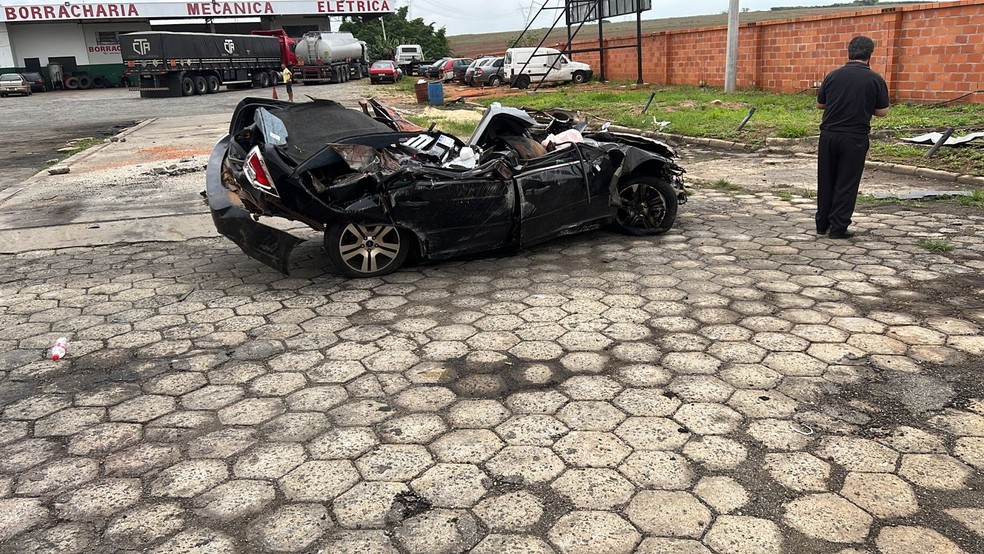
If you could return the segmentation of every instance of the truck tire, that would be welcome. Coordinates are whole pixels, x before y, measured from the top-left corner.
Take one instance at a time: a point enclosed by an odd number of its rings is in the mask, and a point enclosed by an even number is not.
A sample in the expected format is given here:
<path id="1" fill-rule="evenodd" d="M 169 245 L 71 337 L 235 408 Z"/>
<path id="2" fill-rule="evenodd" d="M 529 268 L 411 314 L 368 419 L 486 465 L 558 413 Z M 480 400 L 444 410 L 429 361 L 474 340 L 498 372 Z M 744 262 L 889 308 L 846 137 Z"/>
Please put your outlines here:
<path id="1" fill-rule="evenodd" d="M 193 77 L 194 85 L 194 93 L 197 95 L 203 95 L 207 93 L 208 88 L 207 79 L 203 76 L 197 75 Z"/>
<path id="2" fill-rule="evenodd" d="M 79 89 L 87 89 L 91 88 L 92 84 L 92 78 L 87 75 L 82 75 L 78 77 Z"/>
<path id="3" fill-rule="evenodd" d="M 269 87 L 271 83 L 269 74 L 265 72 L 261 72 L 256 80 L 259 87 L 264 88 Z"/>
<path id="4" fill-rule="evenodd" d="M 584 72 L 580 71 L 575 71 L 572 76 L 572 82 L 575 84 L 582 84 L 587 81 L 587 76 Z"/>
<path id="5" fill-rule="evenodd" d="M 218 92 L 221 85 L 220 79 L 215 75 L 209 75 L 207 78 L 207 88 L 206 92 L 209 94 L 213 94 Z"/>
<path id="6" fill-rule="evenodd" d="M 193 95 L 195 91 L 195 87 L 194 80 L 189 76 L 182 77 L 180 82 L 181 86 L 181 92 L 182 96 L 189 96 Z"/>
<path id="7" fill-rule="evenodd" d="M 74 90 L 79 88 L 79 78 L 72 76 L 64 78 L 64 84 L 66 89 Z"/>

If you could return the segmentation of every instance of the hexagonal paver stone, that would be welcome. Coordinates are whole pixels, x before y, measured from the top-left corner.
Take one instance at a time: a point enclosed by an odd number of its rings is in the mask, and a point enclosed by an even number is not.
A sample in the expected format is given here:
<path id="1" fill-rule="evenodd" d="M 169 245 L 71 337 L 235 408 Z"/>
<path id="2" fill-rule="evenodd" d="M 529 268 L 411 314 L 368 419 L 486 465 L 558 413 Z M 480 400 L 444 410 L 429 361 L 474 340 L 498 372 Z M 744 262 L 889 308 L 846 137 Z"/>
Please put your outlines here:
<path id="1" fill-rule="evenodd" d="M 379 441 L 372 429 L 365 427 L 341 427 L 331 429 L 309 442 L 307 446 L 311 457 L 315 459 L 349 459 L 358 457 L 377 445 Z"/>
<path id="2" fill-rule="evenodd" d="M 306 454 L 302 445 L 294 443 L 266 443 L 258 446 L 252 450 L 240 456 L 233 467 L 233 471 L 237 477 L 244 479 L 278 479 L 296 467 L 302 464 L 306 459 Z"/>
<path id="3" fill-rule="evenodd" d="M 20 472 L 44 462 L 59 453 L 62 447 L 59 442 L 49 439 L 25 439 L 7 445 L 0 449 L 0 471 L 11 474 Z"/>
<path id="4" fill-rule="evenodd" d="M 615 554 L 632 552 L 641 537 L 638 531 L 623 519 L 614 513 L 597 511 L 575 511 L 561 517 L 548 532 L 549 540 L 564 554 L 594 554 L 600 552 Z"/>
<path id="5" fill-rule="evenodd" d="M 405 483 L 380 481 L 370 482 L 363 481 L 358 483 L 347 491 L 336 498 L 332 504 L 332 508 L 340 527 L 360 529 L 365 528 L 380 528 L 386 525 L 388 517 L 393 511 L 394 500 L 398 495 L 410 491 Z"/>
<path id="6" fill-rule="evenodd" d="M 22 536 L 13 544 L 11 551 L 22 552 L 86 552 L 94 550 L 94 546 L 99 542 L 93 525 L 88 523 L 63 523 L 52 527 L 37 531 L 28 535 Z"/>
<path id="7" fill-rule="evenodd" d="M 752 517 L 723 515 L 718 517 L 704 538 L 704 542 L 716 551 L 722 554 L 756 554 L 779 553 L 783 552 L 783 541 L 779 527 L 772 521 Z"/>
<path id="8" fill-rule="evenodd" d="M 631 388 L 624 391 L 616 397 L 613 403 L 627 413 L 634 416 L 657 417 L 668 417 L 677 411 L 681 403 L 674 393 L 667 392 L 662 389 L 652 388 Z"/>
<path id="9" fill-rule="evenodd" d="M 830 470 L 829 464 L 807 453 L 774 453 L 765 455 L 765 468 L 778 483 L 787 488 L 797 492 L 820 491 L 826 491 Z"/>
<path id="10" fill-rule="evenodd" d="M 829 436 L 822 439 L 817 453 L 822 456 L 844 466 L 849 471 L 874 472 L 894 472 L 899 455 L 893 450 L 872 440 L 849 437 Z"/>
<path id="11" fill-rule="evenodd" d="M 550 446 L 569 431 L 562 422 L 551 416 L 537 414 L 516 416 L 508 420 L 496 428 L 496 433 L 507 443 L 513 445 Z"/>
<path id="12" fill-rule="evenodd" d="M 71 406 L 72 402 L 70 397 L 65 395 L 49 394 L 43 394 L 29 397 L 11 404 L 6 407 L 3 411 L 3 418 L 9 420 L 27 420 L 31 421 L 40 419 L 48 415 Z"/>
<path id="13" fill-rule="evenodd" d="M 55 436 L 64 436 L 73 435 L 85 429 L 101 422 L 105 416 L 105 408 L 97 407 L 84 408 L 70 408 L 59 411 L 35 422 L 34 427 L 34 437 Z"/>
<path id="14" fill-rule="evenodd" d="M 154 549 L 146 551 L 150 554 L 167 554 L 175 552 L 194 552 L 198 554 L 234 554 L 237 550 L 235 542 L 226 534 L 212 529 L 204 528 L 192 528 L 181 532 Z"/>
<path id="15" fill-rule="evenodd" d="M 89 458 L 63 458 L 30 471 L 19 477 L 15 492 L 19 495 L 41 496 L 73 489 L 96 478 L 99 471 L 99 461 Z"/>
<path id="16" fill-rule="evenodd" d="M 564 470 L 564 462 L 548 448 L 531 446 L 506 446 L 485 464 L 491 473 L 508 481 L 531 484 L 551 481 Z"/>
<path id="17" fill-rule="evenodd" d="M 772 390 L 762 390 L 742 389 L 735 392 L 727 403 L 747 417 L 758 418 L 780 418 L 792 416 L 796 409 L 798 403 L 780 392 Z"/>
<path id="18" fill-rule="evenodd" d="M 573 373 L 585 373 L 596 374 L 602 372 L 609 362 L 609 356 L 601 353 L 591 352 L 574 352 L 561 357 L 561 364 L 569 371 Z"/>
<path id="19" fill-rule="evenodd" d="M 771 450 L 784 450 L 788 451 L 805 449 L 817 436 L 813 433 L 807 433 L 801 424 L 789 420 L 769 419 L 752 420 L 747 427 L 748 435 L 762 445 Z"/>
<path id="20" fill-rule="evenodd" d="M 625 443 L 612 433 L 589 431 L 575 431 L 568 434 L 556 442 L 553 447 L 554 451 L 570 464 L 579 467 L 615 467 L 632 451 Z"/>
<path id="21" fill-rule="evenodd" d="M 726 434 L 731 432 L 739 426 L 743 417 L 738 413 L 724 405 L 713 403 L 694 403 L 692 404 L 683 404 L 673 416 L 676 421 L 684 425 L 692 432 L 705 435 Z"/>
<path id="22" fill-rule="evenodd" d="M 169 396 L 149 395 L 141 395 L 110 408 L 108 417 L 112 421 L 117 421 L 143 423 L 153 420 L 174 410 L 176 404 L 174 398 Z"/>
<path id="23" fill-rule="evenodd" d="M 142 425 L 134 423 L 103 423 L 81 431 L 73 436 L 69 441 L 67 450 L 71 454 L 79 456 L 100 455 L 105 455 L 113 451 L 127 447 L 139 441 L 142 435 Z"/>
<path id="24" fill-rule="evenodd" d="M 447 508 L 469 508 L 479 501 L 486 492 L 489 480 L 485 473 L 472 464 L 439 463 L 433 466 L 411 482 L 410 486 L 421 496 L 435 506 Z"/>
<path id="25" fill-rule="evenodd" d="M 915 514 L 919 509 L 916 496 L 911 486 L 897 476 L 890 474 L 868 473 L 849 473 L 846 477 L 840 494 L 878 518 L 901 517 Z"/>
<path id="26" fill-rule="evenodd" d="M 584 509 L 608 510 L 618 505 L 628 503 L 634 491 L 634 486 L 617 472 L 610 469 L 592 469 L 569 469 L 552 483 L 551 487 L 558 493 L 568 498 L 577 508 Z"/>
<path id="27" fill-rule="evenodd" d="M 969 436 L 984 437 L 984 415 L 963 411 L 951 409 L 946 409 L 942 415 L 936 416 L 930 419 L 930 423 L 934 426 L 948 431 L 953 434 L 959 436 Z"/>
<path id="28" fill-rule="evenodd" d="M 186 513 L 177 503 L 163 503 L 140 506 L 116 517 L 106 528 L 104 536 L 109 543 L 120 548 L 131 549 L 137 549 L 142 548 L 162 538 L 173 534 L 183 528 L 186 524 Z"/>
<path id="29" fill-rule="evenodd" d="M 394 404 L 409 411 L 418 412 L 431 412 L 440 410 L 452 404 L 456 400 L 456 396 L 453 391 L 445 387 L 433 386 L 418 386 L 406 390 L 399 394 L 394 400 Z"/>
<path id="30" fill-rule="evenodd" d="M 393 534 L 405 550 L 413 554 L 448 554 L 468 551 L 477 544 L 481 536 L 481 532 L 474 518 L 467 512 L 459 510 L 435 509 L 418 515 L 403 521 Z"/>
<path id="31" fill-rule="evenodd" d="M 285 497 L 289 500 L 320 502 L 329 501 L 347 490 L 360 480 L 359 473 L 349 460 L 332 460 L 330 461 L 310 461 L 302 464 L 281 479 L 280 484 Z"/>
<path id="32" fill-rule="evenodd" d="M 689 493 L 680 491 L 655 491 L 645 490 L 637 493 L 628 506 L 627 513 L 629 519 L 643 531 L 657 536 L 699 538 L 711 521 L 712 515 L 709 509 Z"/>
<path id="33" fill-rule="evenodd" d="M 202 410 L 220 409 L 233 403 L 241 399 L 245 394 L 241 387 L 233 385 L 210 385 L 181 396 L 181 404 L 185 409 Z"/>
<path id="34" fill-rule="evenodd" d="M 469 552 L 473 554 L 554 554 L 554 549 L 538 537 L 527 535 L 512 535 L 490 534 Z"/>
<path id="35" fill-rule="evenodd" d="M 447 430 L 447 426 L 441 417 L 432 413 L 418 413 L 388 420 L 379 426 L 379 435 L 383 441 L 393 443 L 408 443 L 427 444 Z"/>
<path id="36" fill-rule="evenodd" d="M 224 481 L 228 478 L 228 470 L 225 462 L 218 460 L 210 460 L 206 459 L 181 462 L 162 471 L 151 484 L 150 491 L 152 495 L 176 498 L 188 498 L 199 495 Z"/>
<path id="37" fill-rule="evenodd" d="M 146 392 L 152 394 L 158 394 L 174 396 L 180 396 L 209 384 L 205 376 L 196 372 L 177 372 L 163 375 L 153 379 L 148 382 L 143 387 Z"/>
<path id="38" fill-rule="evenodd" d="M 369 481 L 409 481 L 434 464 L 432 457 L 425 447 L 418 445 L 390 445 L 384 444 L 375 448 L 357 460 L 356 465 L 363 478 Z"/>
<path id="39" fill-rule="evenodd" d="M 351 531 L 341 530 L 335 530 L 329 537 L 319 544 L 319 549 L 321 553 L 344 554 L 398 554 L 388 533 L 381 530 L 355 530 Z"/>
<path id="40" fill-rule="evenodd" d="M 142 487 L 139 479 L 116 479 L 111 478 L 100 480 L 77 489 L 67 494 L 67 499 L 57 499 L 54 505 L 60 517 L 64 519 L 90 521 L 104 519 L 121 510 L 136 504 L 142 498 Z"/>
<path id="41" fill-rule="evenodd" d="M 855 505 L 836 494 L 824 493 L 797 498 L 785 505 L 784 522 L 810 537 L 837 543 L 854 543 L 863 542 L 868 535 L 873 518 Z"/>
<path id="42" fill-rule="evenodd" d="M 666 553 L 683 554 L 711 554 L 710 550 L 698 541 L 689 539 L 683 539 L 659 537 L 650 537 L 643 540 L 635 550 L 635 554 L 662 554 Z"/>
<path id="43" fill-rule="evenodd" d="M 719 369 L 722 363 L 720 360 L 702 352 L 670 352 L 664 356 L 661 361 L 661 365 L 674 372 L 680 374 L 713 374 Z"/>
<path id="44" fill-rule="evenodd" d="M 153 470 L 171 465 L 181 460 L 181 450 L 179 445 L 150 443 L 140 443 L 125 450 L 109 455 L 105 460 L 103 464 L 106 476 L 138 476 Z"/>
<path id="45" fill-rule="evenodd" d="M 899 474 L 909 481 L 919 486 L 935 490 L 959 490 L 965 486 L 965 481 L 974 473 L 972 468 L 949 456 L 938 454 L 907 454 L 903 456 Z"/>
<path id="46" fill-rule="evenodd" d="M 483 500 L 472 510 L 491 530 L 500 531 L 519 532 L 527 530 L 538 523 L 544 512 L 543 502 L 536 496 L 524 490 L 519 490 Z"/>
<path id="47" fill-rule="evenodd" d="M 41 504 L 41 500 L 34 498 L 15 498 L 11 499 L 0 499 L 0 543 L 5 543 L 12 538 L 31 529 L 44 524 L 49 518 L 49 510 Z"/>
<path id="48" fill-rule="evenodd" d="M 562 347 L 556 343 L 551 341 L 522 341 L 508 351 L 519 359 L 534 361 L 558 359 L 564 352 Z"/>
<path id="49" fill-rule="evenodd" d="M 828 364 L 821 360 L 802 352 L 770 352 L 762 362 L 765 366 L 786 376 L 821 376 L 826 369 Z"/>
<path id="50" fill-rule="evenodd" d="M 193 458 L 225 458 L 233 456 L 245 450 L 254 444 L 257 440 L 254 433 L 251 429 L 239 428 L 226 428 L 196 438 L 188 443 L 188 455 Z"/>
<path id="51" fill-rule="evenodd" d="M 329 423 L 327 416 L 321 413 L 309 412 L 296 413 L 288 412 L 263 425 L 261 429 L 266 438 L 273 441 L 298 442 L 303 442 L 307 441 L 328 427 Z"/>
<path id="52" fill-rule="evenodd" d="M 568 402 L 568 398 L 555 390 L 546 390 L 542 391 L 527 391 L 515 393 L 511 395 L 507 398 L 506 403 L 509 409 L 518 414 L 553 414 Z"/>
<path id="53" fill-rule="evenodd" d="M 730 477 L 720 476 L 706 476 L 701 479 L 694 488 L 694 494 L 719 514 L 727 514 L 747 504 L 750 499 L 745 489 L 736 481 Z"/>
<path id="54" fill-rule="evenodd" d="M 640 450 L 674 450 L 684 445 L 691 436 L 688 430 L 680 424 L 670 419 L 651 417 L 631 417 L 618 426 L 614 433 L 635 449 Z"/>
<path id="55" fill-rule="evenodd" d="M 509 411 L 499 402 L 494 400 L 474 399 L 466 399 L 458 402 L 451 406 L 448 412 L 447 420 L 452 427 L 461 429 L 493 427 L 509 417 Z"/>
<path id="56" fill-rule="evenodd" d="M 226 425 L 257 425 L 270 420 L 286 411 L 283 401 L 279 398 L 247 398 L 218 411 L 218 415 L 221 422 Z"/>
<path id="57" fill-rule="evenodd" d="M 683 400 L 687 402 L 724 402 L 736 391 L 734 387 L 712 375 L 683 375 L 673 379 L 667 388 Z"/>
<path id="58" fill-rule="evenodd" d="M 571 429 L 585 431 L 611 431 L 617 425 L 626 418 L 625 414 L 607 402 L 597 401 L 580 401 L 567 404 L 556 414 L 557 418 L 563 422 Z"/>
<path id="59" fill-rule="evenodd" d="M 676 490 L 689 488 L 693 478 L 693 471 L 689 462 L 683 455 L 672 451 L 635 451 L 618 467 L 619 471 L 639 487 L 643 488 Z"/>
<path id="60" fill-rule="evenodd" d="M 957 440 L 954 445 L 953 453 L 964 462 L 980 470 L 984 470 L 984 438 L 974 437 L 964 437 Z"/>
<path id="61" fill-rule="evenodd" d="M 700 463 L 706 468 L 712 470 L 727 470 L 734 469 L 747 459 L 747 449 L 740 442 L 724 437 L 711 435 L 712 436 L 695 437 L 684 446 L 683 453 L 692 460 Z"/>
<path id="62" fill-rule="evenodd" d="M 984 537 L 984 509 L 976 508 L 951 508 L 944 510 L 946 514 L 962 524 L 966 528 L 974 532 L 979 536 Z"/>
<path id="63" fill-rule="evenodd" d="M 947 538 L 936 531 L 925 527 L 909 526 L 887 526 L 882 528 L 875 540 L 876 545 L 882 554 L 905 554 L 917 552 L 931 552 L 935 554 L 964 554 L 964 550 Z"/>
<path id="64" fill-rule="evenodd" d="M 917 428 L 906 426 L 900 426 L 892 430 L 891 434 L 877 439 L 877 441 L 901 453 L 946 453 L 946 448 L 941 438 L 936 435 Z"/>
<path id="65" fill-rule="evenodd" d="M 276 490 L 272 485 L 264 481 L 252 480 L 234 480 L 222 484 L 195 499 L 193 503 L 198 508 L 196 512 L 207 517 L 228 521 L 253 516 L 263 511 L 276 498 Z"/>
<path id="66" fill-rule="evenodd" d="M 248 525 L 246 534 L 250 542 L 270 550 L 294 552 L 302 551 L 332 528 L 332 523 L 326 508 L 319 504 L 285 504 L 267 516 L 262 516 Z"/>
<path id="67" fill-rule="evenodd" d="M 505 445 L 494 432 L 484 429 L 465 429 L 445 434 L 431 444 L 430 448 L 440 462 L 481 464 L 487 460 Z"/>
<path id="68" fill-rule="evenodd" d="M 279 372 L 277 373 L 262 375 L 256 378 L 249 383 L 249 388 L 252 393 L 261 396 L 285 396 L 298 389 L 302 388 L 307 383 L 304 374 L 293 372 Z"/>

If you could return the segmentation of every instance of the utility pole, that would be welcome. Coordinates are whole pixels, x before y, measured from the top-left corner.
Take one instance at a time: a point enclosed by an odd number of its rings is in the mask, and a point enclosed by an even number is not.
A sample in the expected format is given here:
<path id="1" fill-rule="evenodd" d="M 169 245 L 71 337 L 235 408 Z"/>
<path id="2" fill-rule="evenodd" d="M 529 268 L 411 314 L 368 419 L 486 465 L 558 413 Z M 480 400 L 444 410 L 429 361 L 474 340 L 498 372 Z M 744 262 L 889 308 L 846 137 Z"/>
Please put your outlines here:
<path id="1" fill-rule="evenodd" d="M 739 7 L 739 0 L 729 0 L 726 57 L 725 79 L 724 92 L 734 92 L 736 88 L 737 59 L 738 41 Z"/>
<path id="2" fill-rule="evenodd" d="M 384 44 L 388 42 L 387 41 L 385 25 L 384 17 L 380 15 L 380 20 L 382 29 L 382 33 Z"/>

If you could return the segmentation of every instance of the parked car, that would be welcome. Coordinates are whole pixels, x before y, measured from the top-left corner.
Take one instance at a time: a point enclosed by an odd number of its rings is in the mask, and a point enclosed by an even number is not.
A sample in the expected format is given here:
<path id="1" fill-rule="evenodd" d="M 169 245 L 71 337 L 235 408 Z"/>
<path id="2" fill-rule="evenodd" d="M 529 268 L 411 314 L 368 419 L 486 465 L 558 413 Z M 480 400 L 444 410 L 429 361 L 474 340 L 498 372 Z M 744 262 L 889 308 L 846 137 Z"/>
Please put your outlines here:
<path id="1" fill-rule="evenodd" d="M 22 75 L 18 73 L 9 73 L 0 75 L 0 97 L 5 97 L 12 94 L 27 95 L 32 95 L 31 83 Z"/>
<path id="2" fill-rule="evenodd" d="M 682 168 L 674 162 L 675 152 L 664 143 L 640 135 L 607 131 L 587 132 L 577 113 L 558 110 L 532 111 L 494 105 L 487 109 L 468 141 L 436 130 L 426 130 L 398 120 L 371 98 L 362 112 L 326 99 L 294 104 L 265 98 L 246 98 L 234 109 L 228 134 L 220 139 L 210 157 L 206 172 L 206 199 L 218 232 L 232 240 L 249 256 L 287 274 L 289 253 L 302 239 L 260 222 L 260 215 L 303 222 L 323 234 L 328 260 L 336 272 L 349 277 L 377 277 L 398 270 L 409 257 L 426 261 L 487 252 L 509 252 L 558 237 L 612 224 L 630 235 L 654 235 L 668 231 L 674 223 L 679 203 L 686 201 Z"/>
<path id="3" fill-rule="evenodd" d="M 545 48 L 521 47 L 507 49 L 504 58 L 504 70 L 509 79 L 510 85 L 517 88 L 526 89 L 532 84 L 543 82 L 557 82 L 562 83 L 571 82 L 577 84 L 584 83 L 592 77 L 592 70 L 589 65 L 571 60 L 554 48 Z"/>
<path id="4" fill-rule="evenodd" d="M 445 64 L 453 58 L 445 57 L 440 59 L 428 66 L 421 68 L 422 74 L 429 79 L 436 79 L 440 77 Z"/>
<path id="5" fill-rule="evenodd" d="M 465 84 L 464 76 L 467 69 L 473 61 L 471 58 L 457 58 L 452 60 L 451 65 L 450 72 L 445 74 L 444 81 L 455 81 Z"/>
<path id="6" fill-rule="evenodd" d="M 475 68 L 472 78 L 472 84 L 479 86 L 486 86 L 498 87 L 504 80 L 503 57 L 492 58 L 484 64 Z"/>
<path id="7" fill-rule="evenodd" d="M 464 80 L 465 84 L 471 86 L 475 85 L 473 78 L 474 72 L 476 68 L 483 64 L 490 62 L 493 58 L 489 56 L 483 56 L 473 60 L 472 62 L 468 67 L 465 72 Z"/>
<path id="8" fill-rule="evenodd" d="M 46 92 L 47 90 L 46 83 L 42 75 L 37 72 L 26 72 L 22 74 L 26 80 L 30 83 L 32 92 Z"/>
<path id="9" fill-rule="evenodd" d="M 369 69 L 369 75 L 371 84 L 375 84 L 383 82 L 389 82 L 394 83 L 398 81 L 403 77 L 403 73 L 395 61 L 389 60 L 380 60 L 373 63 Z"/>

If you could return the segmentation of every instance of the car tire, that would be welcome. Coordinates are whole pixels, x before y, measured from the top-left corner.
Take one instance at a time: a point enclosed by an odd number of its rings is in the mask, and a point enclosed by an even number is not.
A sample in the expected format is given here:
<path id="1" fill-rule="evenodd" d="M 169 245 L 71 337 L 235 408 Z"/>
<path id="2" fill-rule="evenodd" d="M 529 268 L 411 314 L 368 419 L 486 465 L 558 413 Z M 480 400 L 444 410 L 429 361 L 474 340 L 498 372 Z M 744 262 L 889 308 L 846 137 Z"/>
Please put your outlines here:
<path id="1" fill-rule="evenodd" d="M 488 82 L 488 85 L 492 87 L 498 87 L 501 83 L 501 78 L 497 76 L 493 76 Z"/>
<path id="2" fill-rule="evenodd" d="M 185 76 L 181 80 L 181 90 L 182 96 L 190 96 L 194 94 L 195 90 L 195 85 L 194 80 L 190 77 Z"/>
<path id="3" fill-rule="evenodd" d="M 521 75 L 517 77 L 514 84 L 516 88 L 523 89 L 528 89 L 531 83 L 530 77 L 526 75 Z"/>
<path id="4" fill-rule="evenodd" d="M 573 73 L 572 78 L 572 82 L 575 84 L 582 84 L 587 81 L 587 76 L 583 71 L 578 71 Z"/>
<path id="5" fill-rule="evenodd" d="M 678 207 L 677 193 L 671 184 L 660 178 L 651 176 L 642 176 L 626 180 L 617 186 L 621 203 L 616 213 L 616 224 L 623 233 L 638 236 L 657 235 L 667 232 L 674 223 Z"/>
<path id="6" fill-rule="evenodd" d="M 212 94 L 216 93 L 220 90 L 221 83 L 220 79 L 214 75 L 209 75 L 207 78 L 207 93 Z"/>
<path id="7" fill-rule="evenodd" d="M 195 91 L 193 92 L 197 95 L 203 95 L 207 93 L 208 88 L 208 84 L 206 78 L 202 76 L 198 75 L 193 77 Z"/>
<path id="8" fill-rule="evenodd" d="M 334 224 L 326 230 L 324 244 L 329 259 L 336 272 L 348 277 L 359 278 L 375 277 L 389 274 L 400 268 L 405 261 L 411 248 L 411 235 L 407 231 L 388 225 Z"/>

